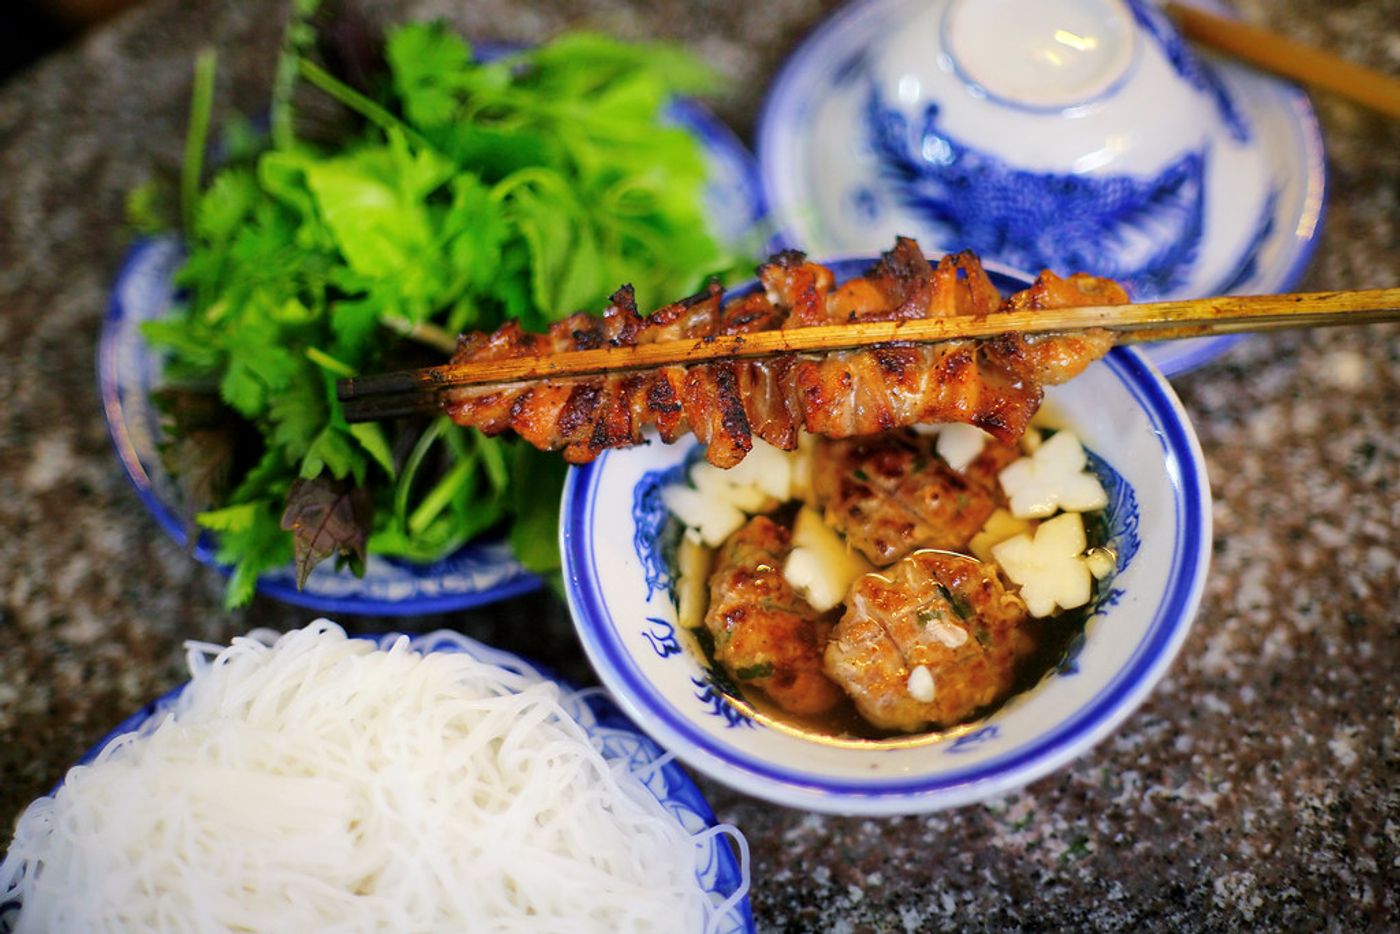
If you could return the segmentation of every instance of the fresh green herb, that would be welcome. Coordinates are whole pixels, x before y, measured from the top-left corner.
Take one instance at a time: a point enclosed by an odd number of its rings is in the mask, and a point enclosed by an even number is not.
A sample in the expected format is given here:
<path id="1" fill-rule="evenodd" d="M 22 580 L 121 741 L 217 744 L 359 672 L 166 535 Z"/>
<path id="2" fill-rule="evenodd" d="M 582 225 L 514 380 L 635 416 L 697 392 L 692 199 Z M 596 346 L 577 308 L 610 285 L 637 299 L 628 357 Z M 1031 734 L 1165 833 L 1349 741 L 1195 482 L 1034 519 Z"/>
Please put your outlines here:
<path id="1" fill-rule="evenodd" d="M 194 218 L 212 107 L 217 56 L 213 50 L 207 49 L 200 52 L 196 59 L 190 111 L 190 121 L 186 141 L 181 180 L 181 198 L 182 222 L 188 228 L 193 226 Z"/>
<path id="2" fill-rule="evenodd" d="M 459 330 L 493 328 L 511 318 L 536 331 L 577 310 L 600 308 L 620 283 L 631 282 L 644 309 L 698 287 L 706 274 L 735 268 L 738 262 L 712 239 L 703 216 L 704 165 L 698 141 L 662 119 L 671 97 L 711 87 L 710 71 L 676 48 L 624 44 L 598 35 L 578 34 L 489 63 L 476 63 L 469 45 L 440 25 L 412 24 L 395 28 L 383 44 L 387 75 L 352 86 L 315 61 L 314 0 L 297 0 L 276 74 L 269 138 L 254 142 L 245 122 L 231 127 L 221 166 L 200 189 L 214 87 L 213 55 L 199 57 L 179 203 L 187 258 L 176 279 L 188 299 L 172 314 L 143 328 L 148 342 L 166 352 L 165 380 L 190 406 L 218 411 L 194 430 L 170 417 L 166 465 L 184 480 L 199 524 L 218 533 L 218 560 L 234 567 L 227 600 L 233 606 L 250 599 L 258 574 L 295 558 L 300 579 L 331 555 L 358 567 L 369 552 L 428 562 L 489 530 L 504 528 L 521 563 L 542 574 L 557 572 L 556 527 L 564 464 L 515 441 L 487 438 L 440 419 L 349 425 L 334 394 L 337 378 L 441 361 Z M 358 127 L 328 146 L 300 139 L 293 91 L 296 84 L 347 110 Z M 149 185 L 129 196 L 130 214 L 148 231 L 171 211 Z"/>
<path id="3" fill-rule="evenodd" d="M 926 628 L 937 619 L 941 614 L 935 613 L 932 609 L 924 608 L 917 611 L 916 616 L 916 620 L 922 627 Z"/>
<path id="4" fill-rule="evenodd" d="M 972 617 L 974 613 L 972 608 L 961 595 L 939 582 L 936 586 L 940 593 L 960 619 L 966 620 Z"/>
<path id="5" fill-rule="evenodd" d="M 766 661 L 752 666 L 740 667 L 735 670 L 736 677 L 740 680 L 750 681 L 768 677 L 772 675 L 774 671 L 774 664 L 770 661 Z"/>
<path id="6" fill-rule="evenodd" d="M 853 471 L 853 476 L 858 480 L 862 482 L 868 482 L 869 478 L 866 472 L 862 469 L 859 468 Z"/>

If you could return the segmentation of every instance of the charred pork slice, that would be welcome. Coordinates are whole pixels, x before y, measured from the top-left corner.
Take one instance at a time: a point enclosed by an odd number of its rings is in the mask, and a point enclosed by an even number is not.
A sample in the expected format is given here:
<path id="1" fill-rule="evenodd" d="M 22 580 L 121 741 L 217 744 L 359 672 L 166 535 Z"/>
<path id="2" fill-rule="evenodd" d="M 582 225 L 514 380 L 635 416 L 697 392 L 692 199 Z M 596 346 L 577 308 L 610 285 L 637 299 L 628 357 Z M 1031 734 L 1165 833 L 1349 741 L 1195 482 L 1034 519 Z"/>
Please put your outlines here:
<path id="1" fill-rule="evenodd" d="M 827 523 L 844 535 L 848 542 L 876 566 L 887 566 L 920 547 L 964 551 L 1000 502 L 996 476 L 1000 470 L 1019 456 L 1018 448 L 989 439 L 981 455 L 960 474 L 935 453 L 933 438 L 906 431 L 846 440 L 820 440 L 815 447 L 812 470 L 814 498 Z"/>
<path id="2" fill-rule="evenodd" d="M 827 712 L 841 699 L 841 690 L 822 673 L 822 652 L 831 627 L 789 586 L 782 573 L 783 563 L 792 547 L 790 530 L 765 516 L 756 516 L 726 541 L 719 554 L 710 581 L 710 604 L 704 622 L 714 639 L 716 658 L 738 682 L 760 688 L 781 708 L 795 714 L 809 715 Z"/>
<path id="3" fill-rule="evenodd" d="M 798 430 L 834 438 L 855 437 L 919 423 L 959 421 L 974 424 L 1006 442 L 1017 440 L 1042 400 L 1042 386 L 1070 379 L 1109 348 L 1112 338 L 1105 330 L 1027 338 L 1013 333 L 983 341 L 953 341 L 932 345 L 893 344 L 825 353 L 737 359 L 586 376 L 453 388 L 444 393 L 445 411 L 460 424 L 494 434 L 512 429 L 540 449 L 560 450 L 569 462 L 586 463 L 608 448 L 640 444 L 649 425 L 667 442 L 690 431 L 706 446 L 706 457 L 715 466 L 732 467 L 748 455 L 754 435 L 788 451 L 795 446 Z M 913 240 L 902 239 L 864 276 L 836 287 L 831 270 L 794 252 L 780 253 L 758 271 L 763 288 L 724 303 L 724 290 L 714 282 L 703 292 L 642 317 L 629 288 L 619 289 L 601 318 L 579 313 L 552 325 L 547 334 L 530 334 L 511 322 L 492 334 L 463 335 L 453 362 L 466 363 L 543 356 L 574 350 L 631 347 L 659 341 L 687 340 L 860 321 L 903 320 L 952 315 L 993 316 L 1001 311 L 1126 301 L 1126 295 L 1114 283 L 1086 276 L 1060 278 L 1045 272 L 1034 286 L 998 307 L 998 293 L 974 256 L 965 252 L 929 264 Z"/>
<path id="4" fill-rule="evenodd" d="M 968 719 L 979 710 L 1002 699 L 1012 688 L 1018 662 L 1034 648 L 1024 626 L 1028 616 L 1020 599 L 1008 594 L 992 569 L 972 559 L 923 550 L 907 556 L 889 569 L 857 579 L 848 596 L 846 613 L 835 628 L 824 652 L 825 672 L 844 689 L 864 717 L 879 728 L 910 733 L 932 726 L 950 727 Z"/>

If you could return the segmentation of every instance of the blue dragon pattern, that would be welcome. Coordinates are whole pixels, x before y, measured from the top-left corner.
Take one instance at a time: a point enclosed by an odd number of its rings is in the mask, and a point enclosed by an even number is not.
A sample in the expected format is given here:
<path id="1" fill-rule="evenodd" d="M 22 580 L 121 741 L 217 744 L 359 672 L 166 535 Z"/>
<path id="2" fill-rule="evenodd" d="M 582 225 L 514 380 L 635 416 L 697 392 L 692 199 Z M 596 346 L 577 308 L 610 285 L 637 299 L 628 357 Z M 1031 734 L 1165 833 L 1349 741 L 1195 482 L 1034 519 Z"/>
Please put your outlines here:
<path id="1" fill-rule="evenodd" d="M 870 84 L 864 115 L 869 140 L 881 176 L 902 206 L 943 235 L 937 238 L 1025 270 L 1052 269 L 1064 273 L 1086 269 L 1121 281 L 1139 301 L 1162 295 L 1184 284 L 1197 258 L 1203 236 L 1208 153 L 1205 147 L 1184 152 L 1152 178 L 1026 171 L 960 140 L 939 127 L 939 105 L 930 102 L 917 121 L 886 101 L 878 86 Z"/>

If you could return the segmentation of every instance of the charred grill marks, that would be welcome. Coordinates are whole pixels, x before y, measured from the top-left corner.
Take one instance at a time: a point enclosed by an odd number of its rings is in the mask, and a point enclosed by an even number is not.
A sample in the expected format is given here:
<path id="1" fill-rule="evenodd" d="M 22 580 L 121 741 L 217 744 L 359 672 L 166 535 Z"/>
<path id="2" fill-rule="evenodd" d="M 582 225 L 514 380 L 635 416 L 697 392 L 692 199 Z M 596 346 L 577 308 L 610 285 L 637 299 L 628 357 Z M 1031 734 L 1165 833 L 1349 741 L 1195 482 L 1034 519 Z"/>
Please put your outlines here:
<path id="1" fill-rule="evenodd" d="M 607 448 L 638 443 L 647 424 L 655 424 L 668 442 L 691 430 L 708 445 L 707 458 L 723 467 L 738 463 L 751 447 L 753 435 L 787 450 L 796 446 L 798 427 L 833 438 L 853 437 L 920 422 L 962 421 L 1009 441 L 1021 435 L 1042 399 L 1041 385 L 1069 379 L 1111 346 L 1106 331 L 1027 339 L 1012 333 L 987 341 L 921 345 L 897 344 L 811 356 L 726 361 L 564 381 L 459 388 L 446 392 L 446 410 L 458 422 L 492 434 L 513 429 L 541 449 L 564 449 L 571 462 L 587 462 Z M 864 320 L 890 320 L 952 314 L 994 314 L 999 310 L 1126 302 L 1126 294 L 1111 281 L 1080 275 L 1062 279 L 1047 272 L 1030 288 L 1002 302 L 975 256 L 965 252 L 930 265 L 912 240 L 902 239 L 865 277 L 836 286 L 830 271 L 793 250 L 778 254 L 758 271 L 763 288 L 721 307 L 724 289 L 712 280 L 704 290 L 641 318 L 630 286 L 618 289 L 601 319 L 579 313 L 557 323 L 544 335 L 529 334 L 512 321 L 493 334 L 463 335 L 454 363 L 681 339 L 712 340 L 716 335 Z"/>
<path id="2" fill-rule="evenodd" d="M 746 451 L 751 448 L 752 438 L 749 423 L 742 399 L 739 393 L 734 364 L 725 363 L 714 365 L 715 382 L 720 402 L 721 422 L 728 438 L 737 446 Z"/>
<path id="3" fill-rule="evenodd" d="M 602 391 L 601 385 L 595 381 L 574 386 L 572 391 L 559 416 L 558 427 L 561 438 L 567 439 L 576 435 L 581 427 L 590 420 L 598 404 Z"/>

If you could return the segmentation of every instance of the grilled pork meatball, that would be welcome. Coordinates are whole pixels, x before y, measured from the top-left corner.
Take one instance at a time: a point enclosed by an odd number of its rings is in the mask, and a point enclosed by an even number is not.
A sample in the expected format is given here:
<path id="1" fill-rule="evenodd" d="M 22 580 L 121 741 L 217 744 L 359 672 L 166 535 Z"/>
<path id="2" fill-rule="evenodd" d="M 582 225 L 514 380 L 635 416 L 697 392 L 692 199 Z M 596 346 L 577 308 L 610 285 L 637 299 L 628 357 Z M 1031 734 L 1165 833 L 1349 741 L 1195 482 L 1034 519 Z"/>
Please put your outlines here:
<path id="1" fill-rule="evenodd" d="M 784 580 L 782 565 L 792 547 L 790 530 L 766 516 L 756 516 L 727 540 L 717 556 L 710 582 L 710 603 L 704 623 L 714 639 L 716 658 L 737 681 L 760 688 L 780 707 L 793 714 L 810 715 L 827 712 L 841 700 L 841 690 L 822 673 L 822 653 L 831 627 Z"/>
<path id="2" fill-rule="evenodd" d="M 1017 663 L 1033 650 L 1033 642 L 1023 628 L 1028 618 L 1023 602 L 1006 591 L 991 567 L 969 558 L 926 550 L 914 552 L 886 570 L 858 578 L 848 596 L 846 612 L 833 631 L 824 653 L 824 671 L 848 693 L 862 716 L 879 728 L 908 732 L 955 725 L 1005 696 L 1013 685 Z"/>
<path id="3" fill-rule="evenodd" d="M 812 471 L 813 496 L 827 523 L 844 535 L 848 542 L 876 566 L 888 566 L 919 547 L 964 551 L 999 503 L 996 474 L 1020 455 L 1018 448 L 989 439 L 981 454 L 960 474 L 935 453 L 933 437 L 905 431 L 845 440 L 820 439 L 814 448 Z"/>

